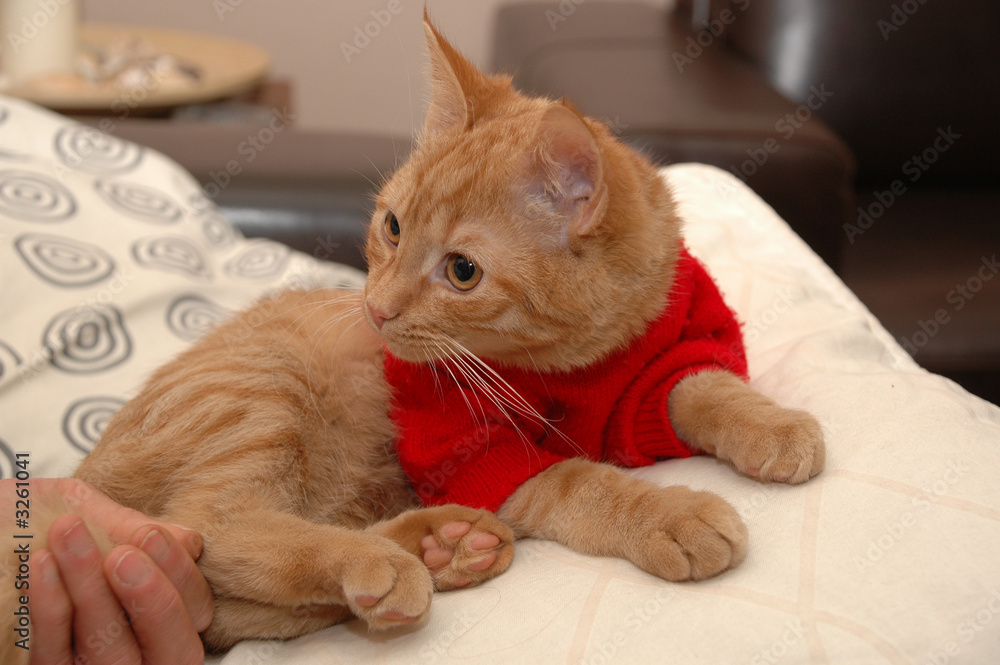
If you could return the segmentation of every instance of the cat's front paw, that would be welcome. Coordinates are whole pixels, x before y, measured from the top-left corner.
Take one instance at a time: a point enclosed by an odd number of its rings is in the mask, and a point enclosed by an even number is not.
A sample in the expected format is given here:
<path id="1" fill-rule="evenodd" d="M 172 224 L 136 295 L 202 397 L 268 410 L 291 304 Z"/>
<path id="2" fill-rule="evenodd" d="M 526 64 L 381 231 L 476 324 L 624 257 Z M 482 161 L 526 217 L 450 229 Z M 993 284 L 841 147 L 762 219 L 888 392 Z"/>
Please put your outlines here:
<path id="1" fill-rule="evenodd" d="M 421 561 L 395 544 L 380 538 L 372 547 L 356 549 L 345 562 L 341 580 L 343 594 L 353 614 L 361 618 L 373 629 L 383 629 L 420 620 L 429 612 L 433 590 L 433 584 L 427 569 Z"/>
<path id="2" fill-rule="evenodd" d="M 642 508 L 642 512 L 646 517 L 637 523 L 629 558 L 645 571 L 671 581 L 699 580 L 713 576 L 738 565 L 745 557 L 747 546 L 747 529 L 733 507 L 714 493 L 693 491 L 685 487 L 669 487 L 656 490 Z"/>
<path id="3" fill-rule="evenodd" d="M 773 405 L 754 414 L 753 421 L 746 424 L 738 441 L 727 450 L 727 457 L 742 472 L 763 481 L 796 484 L 804 482 L 820 473 L 825 466 L 825 444 L 822 430 L 817 420 L 809 413 Z"/>
<path id="4" fill-rule="evenodd" d="M 455 505 L 447 505 L 425 510 L 431 532 L 422 539 L 423 559 L 434 578 L 437 590 L 444 591 L 478 584 L 504 572 L 512 562 L 514 533 L 490 511 L 471 509 Z"/>

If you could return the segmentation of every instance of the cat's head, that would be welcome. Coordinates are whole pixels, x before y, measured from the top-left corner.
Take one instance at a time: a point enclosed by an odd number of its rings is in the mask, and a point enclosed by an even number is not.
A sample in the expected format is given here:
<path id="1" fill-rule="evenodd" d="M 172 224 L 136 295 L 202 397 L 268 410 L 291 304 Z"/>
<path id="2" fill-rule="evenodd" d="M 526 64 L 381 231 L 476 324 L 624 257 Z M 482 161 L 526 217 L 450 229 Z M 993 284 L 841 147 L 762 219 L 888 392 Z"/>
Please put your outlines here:
<path id="1" fill-rule="evenodd" d="M 512 89 L 509 77 L 485 76 L 453 49 L 424 17 L 432 73 L 432 100 L 416 148 L 378 194 L 366 244 L 369 274 L 365 290 L 365 313 L 394 355 L 417 362 L 466 353 L 524 367 L 568 369 L 585 365 L 628 343 L 662 309 L 679 247 L 679 229 L 670 195 L 650 163 L 617 141 L 603 123 L 584 117 L 565 102 L 528 97 Z"/>

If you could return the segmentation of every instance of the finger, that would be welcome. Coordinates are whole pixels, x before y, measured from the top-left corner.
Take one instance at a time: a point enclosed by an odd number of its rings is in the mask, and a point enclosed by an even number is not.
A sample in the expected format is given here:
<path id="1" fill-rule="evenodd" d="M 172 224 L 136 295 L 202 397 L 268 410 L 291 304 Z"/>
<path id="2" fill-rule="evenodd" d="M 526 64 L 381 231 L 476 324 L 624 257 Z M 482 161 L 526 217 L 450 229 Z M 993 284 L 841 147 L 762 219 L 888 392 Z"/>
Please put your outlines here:
<path id="1" fill-rule="evenodd" d="M 150 665 L 194 665 L 203 663 L 204 652 L 201 640 L 182 599 L 174 584 L 145 552 L 130 546 L 121 546 L 112 551 L 105 559 L 104 570 L 118 600 L 128 613 L 133 631 L 143 653 L 143 663 Z"/>
<path id="2" fill-rule="evenodd" d="M 32 555 L 33 566 L 30 593 L 34 634 L 31 643 L 31 665 L 63 665 L 73 662 L 72 640 L 73 630 L 73 608 L 68 594 L 61 580 L 56 559 L 49 550 L 42 550 Z"/>
<path id="3" fill-rule="evenodd" d="M 121 605 L 109 586 L 103 572 L 101 553 L 80 518 L 75 515 L 63 515 L 54 522 L 49 532 L 49 546 L 58 564 L 60 575 L 73 606 L 82 610 L 75 614 L 73 634 L 77 657 L 91 663 L 112 662 L 140 662 L 141 655 Z"/>
<path id="4" fill-rule="evenodd" d="M 143 525 L 154 524 L 161 526 L 172 534 L 175 538 L 188 552 L 192 558 L 197 559 L 202 552 L 202 539 L 196 531 L 179 525 L 168 524 L 120 504 L 101 491 L 77 479 L 61 479 L 57 490 L 65 500 L 69 509 L 83 516 L 89 525 L 106 533 L 114 544 L 124 544 L 135 531 Z"/>
<path id="5" fill-rule="evenodd" d="M 213 614 L 213 595 L 208 583 L 197 567 L 189 552 L 179 544 L 171 533 L 162 527 L 146 525 L 137 530 L 130 539 L 130 543 L 145 552 L 165 575 L 177 590 L 196 630 L 200 632 L 206 629 L 211 622 Z"/>

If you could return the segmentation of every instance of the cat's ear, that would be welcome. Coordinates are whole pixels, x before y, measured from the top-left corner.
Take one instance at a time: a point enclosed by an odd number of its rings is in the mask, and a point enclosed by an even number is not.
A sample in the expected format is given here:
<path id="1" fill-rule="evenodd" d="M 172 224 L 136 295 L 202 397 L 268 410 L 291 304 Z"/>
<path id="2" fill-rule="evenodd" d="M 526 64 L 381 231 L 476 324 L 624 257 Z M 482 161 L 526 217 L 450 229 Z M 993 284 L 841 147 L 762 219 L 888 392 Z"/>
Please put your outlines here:
<path id="1" fill-rule="evenodd" d="M 432 100 L 427 112 L 424 129 L 427 133 L 435 133 L 451 128 L 468 126 L 470 119 L 470 105 L 474 107 L 477 92 L 487 85 L 486 77 L 481 73 L 444 39 L 431 22 L 425 8 L 424 17 L 424 26 L 430 58 Z"/>
<path id="2" fill-rule="evenodd" d="M 592 133 L 579 115 L 563 103 L 552 104 L 543 116 L 539 128 L 539 146 L 537 154 L 537 177 L 544 179 L 542 187 L 551 200 L 556 211 L 565 218 L 565 227 L 569 235 L 579 237 L 590 235 L 595 231 L 605 211 L 607 202 L 607 187 L 603 179 L 603 170 L 600 149 Z"/>

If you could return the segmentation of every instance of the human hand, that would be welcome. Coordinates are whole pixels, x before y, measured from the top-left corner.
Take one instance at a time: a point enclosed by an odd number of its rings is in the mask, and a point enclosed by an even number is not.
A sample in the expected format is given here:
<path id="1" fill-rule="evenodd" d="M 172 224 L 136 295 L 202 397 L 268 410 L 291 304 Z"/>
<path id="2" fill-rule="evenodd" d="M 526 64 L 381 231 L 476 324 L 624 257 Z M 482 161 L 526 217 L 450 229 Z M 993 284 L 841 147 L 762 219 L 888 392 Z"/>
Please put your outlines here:
<path id="1" fill-rule="evenodd" d="M 198 633 L 206 629 L 212 620 L 213 602 L 211 590 L 195 564 L 203 544 L 197 532 L 161 522 L 122 506 L 94 488 L 76 479 L 31 479 L 32 506 L 63 502 L 71 513 L 62 515 L 50 525 L 47 548 L 32 553 L 30 594 L 33 632 L 30 652 L 32 665 L 44 665 L 83 662 L 93 665 L 112 664 L 185 665 L 204 662 L 204 651 Z M 84 523 L 105 533 L 112 547 L 105 556 Z M 13 495 L 13 488 L 3 487 L 2 496 Z"/>

